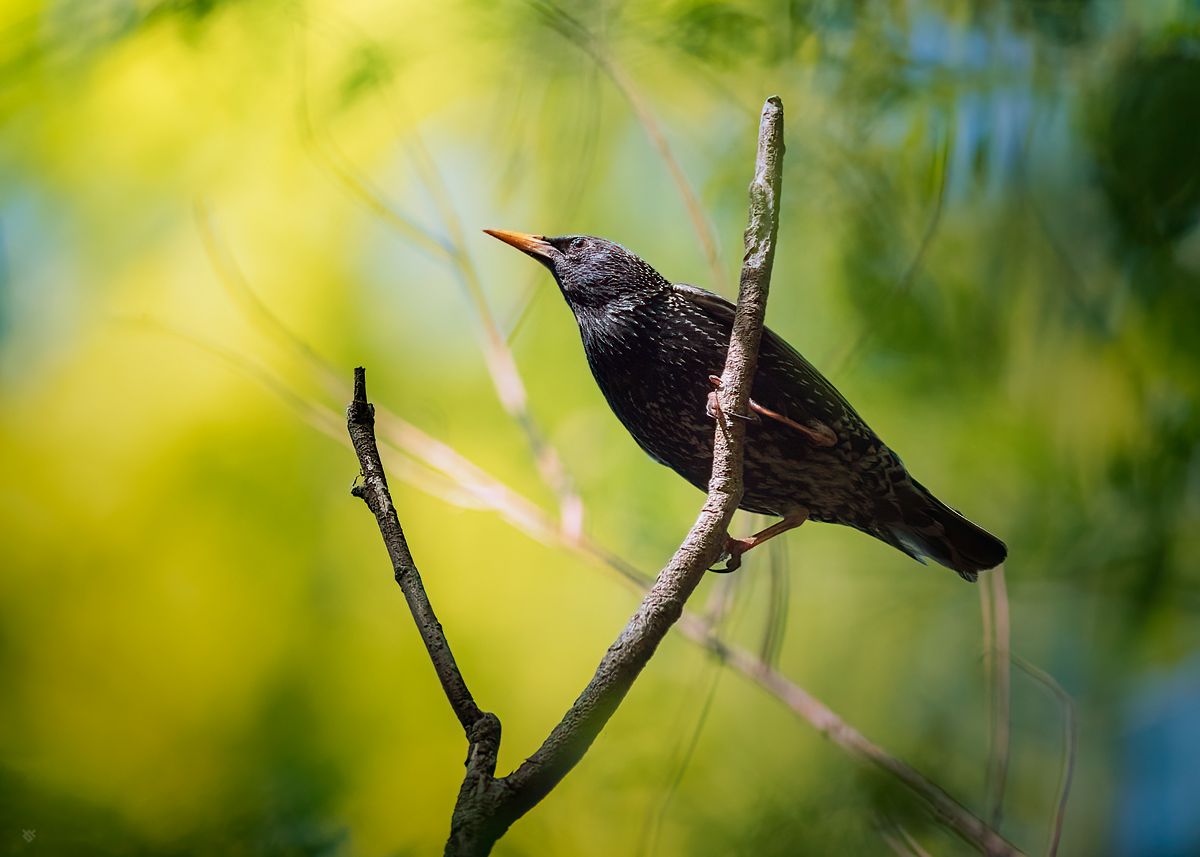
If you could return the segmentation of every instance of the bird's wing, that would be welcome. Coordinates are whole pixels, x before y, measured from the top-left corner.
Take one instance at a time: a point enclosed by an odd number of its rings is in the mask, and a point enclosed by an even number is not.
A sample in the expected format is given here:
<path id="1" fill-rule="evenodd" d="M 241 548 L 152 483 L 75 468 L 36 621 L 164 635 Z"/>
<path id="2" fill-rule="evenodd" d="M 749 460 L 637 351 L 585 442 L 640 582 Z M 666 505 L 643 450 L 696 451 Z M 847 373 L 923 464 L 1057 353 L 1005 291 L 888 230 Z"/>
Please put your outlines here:
<path id="1" fill-rule="evenodd" d="M 787 420 L 801 423 L 821 433 L 830 430 L 839 437 L 844 429 L 855 435 L 870 431 L 847 401 L 821 373 L 783 339 L 768 328 L 764 327 L 758 358 L 758 371 L 754 382 L 753 397 L 759 403 Z M 718 295 L 688 284 L 671 284 L 676 295 L 707 314 L 727 329 L 731 329 L 736 309 L 729 301 Z"/>

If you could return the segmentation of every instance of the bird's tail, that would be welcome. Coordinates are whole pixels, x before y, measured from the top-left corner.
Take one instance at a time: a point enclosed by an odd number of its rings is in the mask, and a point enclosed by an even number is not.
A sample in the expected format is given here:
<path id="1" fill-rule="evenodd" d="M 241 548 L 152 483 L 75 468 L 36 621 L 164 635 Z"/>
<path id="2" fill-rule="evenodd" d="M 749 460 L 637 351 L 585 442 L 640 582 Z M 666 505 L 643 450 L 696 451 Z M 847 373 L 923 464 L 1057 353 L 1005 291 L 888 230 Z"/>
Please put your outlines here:
<path id="1" fill-rule="evenodd" d="M 1004 543 L 941 502 L 919 483 L 912 479 L 911 490 L 901 492 L 900 503 L 903 520 L 891 527 L 891 532 L 907 552 L 917 558 L 926 557 L 953 570 L 966 580 L 976 582 L 979 572 L 991 569 L 1003 562 L 1008 554 Z"/>

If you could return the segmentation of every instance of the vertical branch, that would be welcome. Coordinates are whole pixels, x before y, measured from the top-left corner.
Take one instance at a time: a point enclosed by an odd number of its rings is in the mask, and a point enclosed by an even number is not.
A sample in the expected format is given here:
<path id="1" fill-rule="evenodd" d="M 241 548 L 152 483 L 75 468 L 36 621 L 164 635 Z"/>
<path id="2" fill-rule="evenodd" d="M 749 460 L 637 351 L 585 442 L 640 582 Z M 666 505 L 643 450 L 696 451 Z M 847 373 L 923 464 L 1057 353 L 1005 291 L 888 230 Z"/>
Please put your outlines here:
<path id="1" fill-rule="evenodd" d="M 989 716 L 989 747 L 986 788 L 989 822 L 993 828 L 999 829 L 1003 814 L 1003 805 L 1010 755 L 1011 721 L 1011 645 L 1009 608 L 1003 564 L 985 576 L 980 592 L 985 648 L 985 673 L 988 684 Z"/>

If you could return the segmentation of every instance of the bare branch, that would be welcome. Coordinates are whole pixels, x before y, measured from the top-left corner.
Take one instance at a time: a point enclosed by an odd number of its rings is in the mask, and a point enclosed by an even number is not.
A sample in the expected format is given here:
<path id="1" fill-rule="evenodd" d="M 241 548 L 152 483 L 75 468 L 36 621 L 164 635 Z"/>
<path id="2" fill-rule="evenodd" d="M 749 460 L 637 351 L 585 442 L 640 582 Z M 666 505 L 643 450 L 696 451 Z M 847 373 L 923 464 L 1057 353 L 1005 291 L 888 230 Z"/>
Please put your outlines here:
<path id="1" fill-rule="evenodd" d="M 514 821 L 543 799 L 580 760 L 622 701 L 670 628 L 682 615 L 685 602 L 720 555 L 732 517 L 741 501 L 744 428 L 742 421 L 720 419 L 715 433 L 713 471 L 706 500 L 685 540 L 659 576 L 616 641 L 609 648 L 588 685 L 539 749 L 501 783 L 509 794 L 502 811 Z M 719 395 L 721 412 L 740 413 L 746 409 L 764 318 L 776 237 L 783 147 L 782 103 L 774 96 L 763 106 L 756 171 L 751 187 L 750 223 L 746 231 L 746 259 L 740 284 L 738 304 Z"/>
<path id="2" fill-rule="evenodd" d="M 468 734 L 485 715 L 475 702 L 456 663 L 440 624 L 433 610 L 410 552 L 391 498 L 374 433 L 374 409 L 366 397 L 365 370 L 359 366 L 354 373 L 354 397 L 347 411 L 347 427 L 360 465 L 362 482 L 352 489 L 353 495 L 363 499 L 374 515 L 392 562 L 395 578 L 404 595 L 451 707 Z"/>
<path id="3" fill-rule="evenodd" d="M 742 497 L 744 423 L 721 416 L 746 410 L 763 326 L 776 237 L 783 147 L 781 102 L 773 96 L 763 107 L 755 175 L 750 187 L 750 218 L 746 233 L 746 253 L 734 322 L 723 375 L 708 497 L 686 539 L 663 570 L 620 635 L 606 653 L 590 682 L 539 749 L 509 776 L 496 781 L 494 771 L 500 736 L 499 720 L 481 711 L 467 688 L 423 588 L 392 504 L 374 436 L 374 410 L 365 397 L 365 371 L 355 371 L 354 399 L 348 412 L 348 426 L 363 474 L 363 484 L 354 490 L 374 512 L 395 572 L 447 696 L 471 743 L 465 778 L 453 814 L 446 854 L 486 854 L 512 823 L 543 799 L 581 759 L 622 701 L 666 634 L 682 615 L 685 603 L 722 551 L 730 523 Z"/>

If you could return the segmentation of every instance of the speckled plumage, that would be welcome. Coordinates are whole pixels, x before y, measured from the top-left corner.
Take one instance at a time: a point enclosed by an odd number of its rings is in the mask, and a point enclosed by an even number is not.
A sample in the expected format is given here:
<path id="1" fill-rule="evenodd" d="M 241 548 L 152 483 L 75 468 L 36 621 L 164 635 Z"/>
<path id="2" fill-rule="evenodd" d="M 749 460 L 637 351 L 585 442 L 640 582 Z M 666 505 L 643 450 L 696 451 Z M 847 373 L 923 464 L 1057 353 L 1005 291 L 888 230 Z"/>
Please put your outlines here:
<path id="1" fill-rule="evenodd" d="M 615 415 L 648 454 L 704 491 L 711 475 L 714 423 L 706 408 L 712 376 L 722 373 L 735 308 L 723 298 L 693 286 L 670 283 L 642 259 L 610 241 L 585 235 L 541 239 L 536 249 L 521 247 L 551 270 L 575 316 L 591 371 Z M 832 432 L 831 446 L 818 445 L 808 434 L 779 420 L 757 416 L 748 422 L 745 449 L 743 510 L 785 517 L 806 511 L 810 520 L 847 525 L 872 535 L 918 559 L 926 555 L 970 580 L 1005 559 L 1004 544 L 941 503 L 909 475 L 899 458 L 876 435 L 832 384 L 781 338 L 768 329 L 763 334 L 751 396 L 758 404 L 818 433 Z"/>

